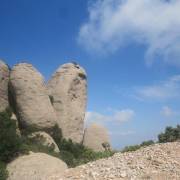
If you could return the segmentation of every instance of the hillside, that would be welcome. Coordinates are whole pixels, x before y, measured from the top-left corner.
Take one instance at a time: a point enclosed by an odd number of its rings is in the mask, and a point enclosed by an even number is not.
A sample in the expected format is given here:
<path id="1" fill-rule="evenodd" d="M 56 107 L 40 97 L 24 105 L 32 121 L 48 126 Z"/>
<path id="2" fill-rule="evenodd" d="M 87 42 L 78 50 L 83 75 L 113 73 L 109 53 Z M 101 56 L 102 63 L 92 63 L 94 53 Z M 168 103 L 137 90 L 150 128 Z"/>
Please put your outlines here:
<path id="1" fill-rule="evenodd" d="M 157 144 L 144 148 L 142 148 L 134 152 L 122 153 L 117 153 L 113 156 L 109 158 L 105 159 L 98 160 L 72 169 L 67 170 L 62 179 L 54 174 L 50 179 L 53 180 L 100 180 L 141 180 L 139 179 L 146 180 L 166 180 L 164 179 L 172 180 L 176 180 L 180 179 L 180 142 L 175 142 L 171 143 Z"/>

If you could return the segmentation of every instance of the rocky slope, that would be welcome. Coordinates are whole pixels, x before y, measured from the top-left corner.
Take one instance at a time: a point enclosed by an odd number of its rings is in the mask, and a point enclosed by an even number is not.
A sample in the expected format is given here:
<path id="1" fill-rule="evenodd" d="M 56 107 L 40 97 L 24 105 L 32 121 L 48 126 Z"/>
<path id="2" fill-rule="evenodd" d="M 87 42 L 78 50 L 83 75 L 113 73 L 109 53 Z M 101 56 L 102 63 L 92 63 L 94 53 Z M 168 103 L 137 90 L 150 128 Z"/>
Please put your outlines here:
<path id="1" fill-rule="evenodd" d="M 180 180 L 180 142 L 173 142 L 175 143 L 157 144 L 144 148 L 142 148 L 134 152 L 124 153 L 117 153 L 113 156 L 107 159 L 103 159 L 83 165 L 73 169 L 66 170 L 65 174 L 62 177 L 54 175 L 49 178 L 52 180 L 122 180 L 167 180 L 165 179 L 172 180 Z"/>

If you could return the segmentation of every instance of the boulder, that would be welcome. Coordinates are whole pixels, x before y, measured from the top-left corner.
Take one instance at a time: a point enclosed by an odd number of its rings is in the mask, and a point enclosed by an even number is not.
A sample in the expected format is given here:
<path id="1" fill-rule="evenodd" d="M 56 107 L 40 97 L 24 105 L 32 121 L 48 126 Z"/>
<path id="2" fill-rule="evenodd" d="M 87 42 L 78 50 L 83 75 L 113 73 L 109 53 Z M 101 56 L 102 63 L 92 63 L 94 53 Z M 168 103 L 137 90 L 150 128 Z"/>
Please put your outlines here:
<path id="1" fill-rule="evenodd" d="M 72 139 L 73 142 L 78 142 L 78 143 L 82 141 L 83 135 L 84 120 L 86 107 L 87 95 L 87 80 L 85 70 L 81 67 L 75 63 L 68 63 L 63 65 L 53 74 L 53 75 L 47 86 L 49 94 L 51 98 L 52 103 L 57 115 L 57 122 L 62 131 L 63 137 L 67 139 Z"/>
<path id="2" fill-rule="evenodd" d="M 47 146 L 54 149 L 55 152 L 58 153 L 60 152 L 59 149 L 57 145 L 53 139 L 50 135 L 44 132 L 35 132 L 28 136 L 29 138 L 33 139 L 39 143 L 45 146 Z"/>
<path id="3" fill-rule="evenodd" d="M 84 132 L 83 145 L 95 151 L 100 152 L 107 150 L 110 150 L 110 139 L 106 128 L 100 125 L 94 123 L 90 125 L 90 126 L 86 128 Z"/>
<path id="4" fill-rule="evenodd" d="M 0 60 L 0 112 L 4 111 L 9 105 L 8 100 L 8 90 L 9 74 L 9 70 L 10 72 L 8 65 L 4 63 L 4 62 Z"/>
<path id="5" fill-rule="evenodd" d="M 50 101 L 42 75 L 30 64 L 25 63 L 21 63 L 19 64 L 14 66 L 10 74 L 10 89 L 11 99 L 13 99 L 13 104 L 19 123 L 20 127 L 25 129 L 28 128 L 35 128 L 41 130 L 48 130 L 55 126 L 56 122 L 56 116 L 53 108 Z"/>
<path id="6" fill-rule="evenodd" d="M 9 175 L 8 180 L 49 180 L 49 177 L 53 175 L 58 174 L 59 176 L 67 169 L 67 165 L 62 161 L 59 159 L 52 156 L 48 155 L 44 153 L 31 153 L 28 155 L 21 156 L 16 159 L 7 165 L 7 169 L 9 173 Z"/>

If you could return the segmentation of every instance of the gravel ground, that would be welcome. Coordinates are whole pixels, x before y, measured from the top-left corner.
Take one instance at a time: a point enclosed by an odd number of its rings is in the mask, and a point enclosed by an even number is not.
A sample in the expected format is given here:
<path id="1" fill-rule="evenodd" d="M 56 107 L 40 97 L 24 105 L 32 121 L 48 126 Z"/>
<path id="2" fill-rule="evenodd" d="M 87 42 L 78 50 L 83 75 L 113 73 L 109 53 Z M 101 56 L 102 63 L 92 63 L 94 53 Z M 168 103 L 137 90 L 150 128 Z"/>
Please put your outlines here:
<path id="1" fill-rule="evenodd" d="M 105 159 L 98 160 L 75 168 L 68 169 L 63 176 L 59 177 L 55 175 L 51 176 L 49 180 L 180 180 L 180 142 L 172 142 L 174 143 L 157 144 L 140 149 L 134 152 L 121 153 L 117 153 L 113 156 L 109 158 Z"/>

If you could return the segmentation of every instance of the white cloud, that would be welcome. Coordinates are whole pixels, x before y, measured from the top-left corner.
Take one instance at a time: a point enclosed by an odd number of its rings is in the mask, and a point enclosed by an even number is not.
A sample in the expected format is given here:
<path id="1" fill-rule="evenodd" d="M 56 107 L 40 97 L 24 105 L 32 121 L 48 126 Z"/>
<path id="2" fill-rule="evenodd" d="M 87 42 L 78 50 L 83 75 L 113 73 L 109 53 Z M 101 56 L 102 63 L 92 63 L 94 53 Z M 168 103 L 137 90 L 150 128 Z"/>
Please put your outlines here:
<path id="1" fill-rule="evenodd" d="M 89 51 L 93 51 L 106 53 L 113 52 L 119 49 L 123 46 L 133 42 L 147 46 L 146 56 L 149 61 L 152 60 L 155 55 L 163 56 L 165 61 L 169 63 L 176 64 L 180 65 L 180 0 L 97 0 L 88 7 L 89 15 L 88 21 L 81 26 L 78 38 L 79 43 Z"/>
<path id="2" fill-rule="evenodd" d="M 88 122 L 94 122 L 103 121 L 101 122 L 109 120 L 109 117 L 106 116 L 97 112 L 86 112 L 86 114 L 85 121 Z"/>
<path id="3" fill-rule="evenodd" d="M 161 113 L 163 116 L 169 118 L 167 117 L 172 117 L 175 113 L 169 106 L 165 106 L 163 107 L 162 108 Z"/>
<path id="4" fill-rule="evenodd" d="M 130 120 L 134 117 L 135 113 L 133 110 L 129 109 L 126 109 L 122 110 L 114 111 L 112 115 L 106 115 L 96 112 L 88 112 L 86 113 L 86 117 L 85 119 L 86 123 L 99 122 L 103 123 L 104 122 L 126 122 Z"/>
<path id="5" fill-rule="evenodd" d="M 160 83 L 154 85 L 146 86 L 135 88 L 135 97 L 142 100 L 146 99 L 161 100 L 165 100 L 177 98 L 180 98 L 180 75 L 177 75 L 170 77 L 168 80 L 160 82 Z"/>

